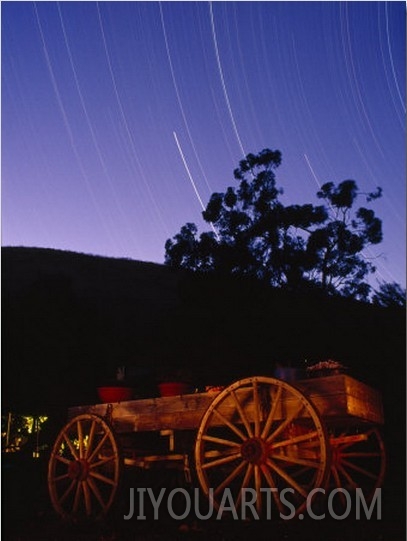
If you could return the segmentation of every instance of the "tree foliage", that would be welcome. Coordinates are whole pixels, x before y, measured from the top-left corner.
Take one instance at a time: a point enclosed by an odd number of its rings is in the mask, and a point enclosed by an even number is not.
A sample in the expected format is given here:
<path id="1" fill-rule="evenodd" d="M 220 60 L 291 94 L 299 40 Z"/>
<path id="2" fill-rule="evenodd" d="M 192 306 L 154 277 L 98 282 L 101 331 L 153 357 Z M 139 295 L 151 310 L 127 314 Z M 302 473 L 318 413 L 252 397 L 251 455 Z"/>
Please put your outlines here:
<path id="1" fill-rule="evenodd" d="M 275 172 L 281 163 L 281 151 L 265 149 L 256 155 L 248 154 L 233 173 L 238 187 L 228 187 L 224 193 L 213 193 L 203 214 L 204 220 L 211 225 L 212 230 L 198 235 L 196 224 L 186 223 L 177 234 L 166 242 L 165 264 L 185 269 L 254 276 L 274 286 L 295 290 L 318 288 L 329 294 L 337 294 L 366 300 L 370 292 L 366 277 L 376 269 L 365 255 L 368 246 L 382 241 L 381 220 L 375 216 L 374 211 L 364 206 L 355 208 L 357 200 L 364 195 L 367 204 L 381 196 L 381 188 L 372 193 L 362 194 L 354 180 L 345 180 L 336 185 L 332 182 L 325 183 L 316 194 L 322 204 L 300 204 L 284 205 L 280 199 L 283 189 L 277 186 Z"/>
<path id="2" fill-rule="evenodd" d="M 406 308 L 406 290 L 402 288 L 399 284 L 393 282 L 391 283 L 381 283 L 378 291 L 375 291 L 372 301 L 376 305 L 388 308 L 391 307 L 395 307 Z"/>

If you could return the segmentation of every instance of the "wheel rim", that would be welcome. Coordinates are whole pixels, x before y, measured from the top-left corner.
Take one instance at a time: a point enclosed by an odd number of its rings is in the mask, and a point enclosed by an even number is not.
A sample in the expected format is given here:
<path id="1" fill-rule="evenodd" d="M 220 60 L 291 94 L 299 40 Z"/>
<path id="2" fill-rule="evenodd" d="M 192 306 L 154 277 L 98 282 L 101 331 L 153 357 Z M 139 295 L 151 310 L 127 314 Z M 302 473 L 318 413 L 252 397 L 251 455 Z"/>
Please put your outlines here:
<path id="1" fill-rule="evenodd" d="M 48 470 L 48 486 L 52 504 L 56 512 L 64 518 L 76 520 L 87 519 L 96 519 L 106 514 L 110 509 L 118 488 L 121 470 L 121 462 L 116 440 L 108 424 L 101 418 L 95 415 L 85 414 L 74 418 L 62 429 L 57 438 L 51 453 Z"/>
<path id="2" fill-rule="evenodd" d="M 204 415 L 198 431 L 195 449 L 195 465 L 198 479 L 203 491 L 213 502 L 214 508 L 221 510 L 226 487 L 233 499 L 234 507 L 238 512 L 244 502 L 255 498 L 256 513 L 263 515 L 277 511 L 285 516 L 300 513 L 306 505 L 308 496 L 313 489 L 325 486 L 329 470 L 327 437 L 324 426 L 316 409 L 302 393 L 289 384 L 273 378 L 255 377 L 241 380 L 228 387 L 216 397 Z M 283 489 L 285 500 L 281 497 Z"/>
<path id="3" fill-rule="evenodd" d="M 329 485 L 329 490 L 343 489 L 350 494 L 354 493 L 357 488 L 362 490 L 365 501 L 371 501 L 377 488 L 382 486 L 385 474 L 386 464 L 385 446 L 380 432 L 376 427 L 365 429 L 356 428 L 336 429 L 329 435 L 330 446 L 332 452 Z M 347 505 L 345 493 L 338 491 L 337 505 L 341 508 Z"/>

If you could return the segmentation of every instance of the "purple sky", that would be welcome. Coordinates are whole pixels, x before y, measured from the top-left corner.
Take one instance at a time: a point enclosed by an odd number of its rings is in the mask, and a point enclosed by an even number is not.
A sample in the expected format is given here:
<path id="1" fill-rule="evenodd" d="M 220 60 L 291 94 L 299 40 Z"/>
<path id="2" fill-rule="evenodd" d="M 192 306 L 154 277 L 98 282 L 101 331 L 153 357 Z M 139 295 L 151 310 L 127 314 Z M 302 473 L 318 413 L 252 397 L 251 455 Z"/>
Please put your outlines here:
<path id="1" fill-rule="evenodd" d="M 244 154 L 269 148 L 282 150 L 283 164 L 277 172 L 277 183 L 284 188 L 284 203 L 313 203 L 319 184 L 354 178 L 363 191 L 373 191 L 378 184 L 384 191 L 383 198 L 372 204 L 378 216 L 383 219 L 384 241 L 365 255 L 375 258 L 378 279 L 405 285 L 405 79 L 406 4 L 402 2 L 113 2 L 2 2 L 2 245 L 46 247 L 163 263 L 165 240 L 176 234 L 184 223 L 194 221 L 201 231 L 210 229 L 200 217 L 212 191 L 221 191 L 234 184 L 233 171 Z"/>

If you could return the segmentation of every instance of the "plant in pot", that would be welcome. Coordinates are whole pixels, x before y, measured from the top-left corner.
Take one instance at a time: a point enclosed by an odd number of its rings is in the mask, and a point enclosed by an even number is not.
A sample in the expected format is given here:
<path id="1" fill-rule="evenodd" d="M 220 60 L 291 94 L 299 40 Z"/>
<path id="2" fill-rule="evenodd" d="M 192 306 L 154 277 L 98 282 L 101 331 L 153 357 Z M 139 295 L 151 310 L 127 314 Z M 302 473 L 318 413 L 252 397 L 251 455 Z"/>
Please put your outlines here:
<path id="1" fill-rule="evenodd" d="M 348 369 L 339 362 L 331 359 L 327 360 L 321 361 L 308 366 L 306 369 L 308 376 L 313 378 L 320 377 L 324 377 L 342 374 Z"/>
<path id="2" fill-rule="evenodd" d="M 179 369 L 162 369 L 158 376 L 158 388 L 161 397 L 175 396 L 184 394 L 188 394 L 192 392 L 193 388 L 190 375 L 187 371 Z"/>
<path id="3" fill-rule="evenodd" d="M 101 402 L 106 403 L 120 402 L 133 399 L 134 393 L 133 388 L 126 379 L 125 374 L 125 367 L 118 367 L 116 374 L 116 378 L 111 380 L 107 380 L 97 387 L 98 396 Z"/>

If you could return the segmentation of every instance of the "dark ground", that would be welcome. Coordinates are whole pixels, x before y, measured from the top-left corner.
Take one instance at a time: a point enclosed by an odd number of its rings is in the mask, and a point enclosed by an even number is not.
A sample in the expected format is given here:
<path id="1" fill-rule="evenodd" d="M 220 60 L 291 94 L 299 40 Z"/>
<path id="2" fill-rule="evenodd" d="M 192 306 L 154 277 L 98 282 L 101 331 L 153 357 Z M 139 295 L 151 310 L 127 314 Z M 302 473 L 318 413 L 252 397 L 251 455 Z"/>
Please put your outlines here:
<path id="1" fill-rule="evenodd" d="M 405 540 L 406 434 L 406 310 L 391 310 L 342 299 L 289 296 L 282 291 L 266 290 L 253 283 L 177 274 L 165 266 L 38 249 L 6 249 L 2 248 L 2 377 L 2 412 L 48 415 L 59 431 L 65 421 L 67 405 L 95 404 L 98 383 L 115 375 L 117 366 L 136 366 L 144 377 L 147 366 L 154 376 L 160 366 L 189 370 L 197 384 L 223 385 L 250 375 L 271 375 L 275 362 L 294 367 L 305 359 L 316 361 L 331 358 L 342 361 L 352 376 L 376 388 L 384 395 L 384 433 L 389 465 L 383 492 L 382 520 L 355 520 L 354 516 L 342 521 L 331 519 L 263 522 L 205 521 L 198 525 L 163 518 L 159 521 L 124 521 L 122 517 L 85 529 L 73 528 L 59 522 L 50 505 L 46 485 L 46 460 L 34 460 L 29 456 L 5 454 L 2 461 L 2 539 L 10 541 L 113 541 L 194 540 L 263 540 L 392 541 Z M 55 435 L 47 434 L 44 441 L 53 443 Z"/>
<path id="2" fill-rule="evenodd" d="M 248 539 L 255 541 L 269 540 L 334 541 L 354 540 L 361 541 L 401 541 L 406 539 L 405 524 L 404 478 L 395 479 L 390 470 L 390 477 L 382 490 L 382 516 L 379 521 L 376 514 L 377 506 L 370 521 L 362 511 L 360 520 L 356 520 L 354 508 L 350 512 L 349 517 L 343 520 L 335 520 L 327 514 L 327 518 L 317 521 L 307 517 L 303 520 L 296 519 L 287 521 L 279 519 L 259 521 L 235 521 L 226 517 L 221 520 L 196 521 L 192 519 L 176 520 L 161 514 L 158 521 L 151 520 L 141 521 L 134 518 L 126 522 L 121 515 L 90 526 L 73 526 L 65 524 L 56 517 L 49 502 L 46 485 L 46 458 L 35 460 L 14 455 L 11 460 L 8 456 L 2 462 L 2 541 L 154 541 L 158 540 L 181 541 L 200 541 L 208 539 L 216 541 L 242 541 Z"/>

